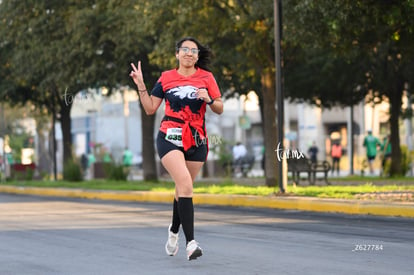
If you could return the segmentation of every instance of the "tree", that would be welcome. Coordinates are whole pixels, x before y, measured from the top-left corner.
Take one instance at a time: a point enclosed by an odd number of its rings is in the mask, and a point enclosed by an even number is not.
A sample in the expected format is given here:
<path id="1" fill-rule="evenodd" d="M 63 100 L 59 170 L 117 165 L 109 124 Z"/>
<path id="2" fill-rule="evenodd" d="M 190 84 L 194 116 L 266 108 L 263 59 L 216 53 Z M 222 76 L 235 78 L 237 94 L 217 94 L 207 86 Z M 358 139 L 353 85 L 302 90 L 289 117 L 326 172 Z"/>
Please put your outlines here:
<path id="1" fill-rule="evenodd" d="M 22 101 L 31 101 L 38 106 L 45 106 L 53 116 L 58 118 L 61 122 L 63 135 L 64 161 L 71 159 L 71 155 L 70 110 L 73 103 L 65 97 L 69 92 L 72 96 L 86 86 L 86 75 L 76 73 L 81 68 L 85 68 L 85 64 L 91 60 L 84 56 L 90 54 L 83 43 L 81 35 L 74 39 L 73 33 L 75 29 L 72 14 L 75 8 L 67 3 L 67 7 L 59 1 L 28 1 L 24 2 L 2 1 L 0 11 L 3 18 L 1 28 L 2 44 L 7 46 L 10 50 L 8 54 L 10 71 L 9 77 L 13 80 L 13 85 L 9 85 L 5 96 L 5 100 Z"/>
<path id="2" fill-rule="evenodd" d="M 106 86 L 112 91 L 130 83 L 129 77 L 130 63 L 139 59 L 148 59 L 146 55 L 147 48 L 151 48 L 151 40 L 146 40 L 145 36 L 137 24 L 142 10 L 145 6 L 145 1 L 72 1 L 68 2 L 54 1 L 11 1 L 5 0 L 0 3 L 0 15 L 2 19 L 0 27 L 0 53 L 3 58 L 1 75 L 6 77 L 0 81 L 2 89 L 2 100 L 18 102 L 32 101 L 36 106 L 45 106 L 53 117 L 59 119 L 62 127 L 64 150 L 64 161 L 72 159 L 70 110 L 73 102 L 72 98 L 83 89 Z M 156 172 L 153 146 L 144 146 L 144 174 L 153 179 Z M 153 119 L 144 120 L 144 125 L 150 124 L 143 131 L 145 137 L 152 137 Z M 153 161 L 146 159 L 149 153 Z"/>
<path id="3" fill-rule="evenodd" d="M 409 0 L 405 1 L 320 1 L 316 2 L 308 1 L 289 1 L 286 8 L 285 25 L 286 49 L 291 52 L 287 54 L 285 70 L 286 80 L 285 84 L 288 95 L 294 98 L 304 98 L 311 101 L 315 97 L 323 106 L 331 106 L 336 104 L 351 105 L 371 92 L 379 98 L 387 97 L 391 105 L 390 112 L 392 155 L 391 175 L 401 174 L 401 155 L 399 137 L 399 118 L 404 88 L 407 84 L 412 87 L 414 78 L 413 74 L 414 56 L 413 47 L 414 3 Z M 312 96 L 303 95 L 304 91 Z"/>

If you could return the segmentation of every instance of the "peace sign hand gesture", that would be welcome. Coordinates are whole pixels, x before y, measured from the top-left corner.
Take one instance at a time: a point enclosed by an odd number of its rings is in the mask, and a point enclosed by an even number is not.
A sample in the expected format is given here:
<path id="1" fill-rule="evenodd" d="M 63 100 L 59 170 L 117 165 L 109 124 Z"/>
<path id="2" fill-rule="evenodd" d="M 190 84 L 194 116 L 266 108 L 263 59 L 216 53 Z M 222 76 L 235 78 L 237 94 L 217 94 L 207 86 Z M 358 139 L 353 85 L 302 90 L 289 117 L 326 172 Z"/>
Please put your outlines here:
<path id="1" fill-rule="evenodd" d="M 130 73 L 130 76 L 133 80 L 135 84 L 136 84 L 139 90 L 145 90 L 145 85 L 141 68 L 141 61 L 138 61 L 137 67 L 132 63 L 131 62 L 132 70 Z"/>

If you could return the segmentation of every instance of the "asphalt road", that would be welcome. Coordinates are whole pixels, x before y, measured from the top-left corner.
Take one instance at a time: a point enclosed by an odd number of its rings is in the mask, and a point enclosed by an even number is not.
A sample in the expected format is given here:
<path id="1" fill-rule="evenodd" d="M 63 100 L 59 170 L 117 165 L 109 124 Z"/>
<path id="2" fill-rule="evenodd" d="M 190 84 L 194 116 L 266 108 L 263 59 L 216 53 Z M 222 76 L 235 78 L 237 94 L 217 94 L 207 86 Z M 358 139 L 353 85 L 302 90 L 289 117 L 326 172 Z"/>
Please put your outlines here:
<path id="1" fill-rule="evenodd" d="M 33 196 L 0 194 L 0 274 L 43 274 L 181 274 L 376 274 L 414 274 L 414 219 L 317 213 L 286 210 L 233 208 L 196 205 L 196 239 L 204 250 L 204 256 L 194 261 L 188 261 L 185 256 L 184 237 L 181 232 L 180 250 L 175 257 L 166 256 L 164 249 L 171 212 L 170 205 L 148 203 L 101 201 L 37 197 Z"/>

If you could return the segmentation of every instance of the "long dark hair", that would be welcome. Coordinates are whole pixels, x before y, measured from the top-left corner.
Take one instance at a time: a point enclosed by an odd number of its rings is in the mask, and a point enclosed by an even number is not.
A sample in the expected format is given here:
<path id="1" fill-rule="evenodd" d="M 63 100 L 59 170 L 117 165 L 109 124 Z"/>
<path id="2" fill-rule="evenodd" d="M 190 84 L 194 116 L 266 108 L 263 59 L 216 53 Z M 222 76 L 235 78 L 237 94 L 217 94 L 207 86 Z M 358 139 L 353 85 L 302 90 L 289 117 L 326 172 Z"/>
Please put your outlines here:
<path id="1" fill-rule="evenodd" d="M 199 41 L 192 37 L 184 37 L 176 43 L 176 53 L 178 53 L 179 49 L 185 41 L 191 41 L 195 43 L 200 51 L 199 52 L 198 56 L 198 60 L 195 65 L 195 66 L 205 70 L 207 71 L 211 71 L 209 67 L 210 63 L 211 63 L 212 53 L 209 47 L 201 44 Z"/>

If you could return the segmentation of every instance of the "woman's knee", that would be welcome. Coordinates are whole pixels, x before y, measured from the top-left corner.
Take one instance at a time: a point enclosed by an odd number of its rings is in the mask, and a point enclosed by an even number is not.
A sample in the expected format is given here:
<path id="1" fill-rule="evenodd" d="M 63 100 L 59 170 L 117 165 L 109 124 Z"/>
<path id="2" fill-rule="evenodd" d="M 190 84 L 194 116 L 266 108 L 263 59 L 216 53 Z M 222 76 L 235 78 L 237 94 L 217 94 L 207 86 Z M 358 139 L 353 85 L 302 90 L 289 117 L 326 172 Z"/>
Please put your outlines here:
<path id="1" fill-rule="evenodd" d="M 188 183 L 189 182 L 175 182 L 176 187 L 177 191 L 178 197 L 192 197 L 193 195 L 193 187 L 192 182 Z"/>

